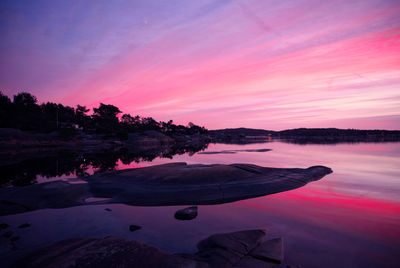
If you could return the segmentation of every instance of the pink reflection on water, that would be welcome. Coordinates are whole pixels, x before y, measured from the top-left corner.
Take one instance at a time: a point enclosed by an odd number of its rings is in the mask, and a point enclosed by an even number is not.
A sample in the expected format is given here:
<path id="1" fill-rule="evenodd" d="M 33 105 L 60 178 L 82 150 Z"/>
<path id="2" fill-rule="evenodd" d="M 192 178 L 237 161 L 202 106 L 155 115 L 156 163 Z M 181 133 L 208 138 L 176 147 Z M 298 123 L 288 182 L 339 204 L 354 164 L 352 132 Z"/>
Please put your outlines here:
<path id="1" fill-rule="evenodd" d="M 246 200 L 240 201 L 242 205 L 247 206 L 260 211 L 290 220 L 294 220 L 345 233 L 362 238 L 367 238 L 381 241 L 382 242 L 400 245 L 400 203 L 373 198 L 352 195 L 335 192 L 304 187 L 299 189 L 269 196 L 255 200 Z"/>

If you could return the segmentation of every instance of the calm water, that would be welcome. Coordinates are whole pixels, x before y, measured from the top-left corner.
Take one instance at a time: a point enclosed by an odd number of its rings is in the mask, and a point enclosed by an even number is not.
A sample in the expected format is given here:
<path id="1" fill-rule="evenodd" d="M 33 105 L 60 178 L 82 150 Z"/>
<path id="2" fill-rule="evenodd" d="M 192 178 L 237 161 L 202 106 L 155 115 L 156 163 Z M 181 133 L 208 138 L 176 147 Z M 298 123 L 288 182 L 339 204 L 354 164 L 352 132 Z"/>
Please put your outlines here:
<path id="1" fill-rule="evenodd" d="M 126 165 L 118 161 L 117 168 L 137 167 L 170 162 L 180 162 L 208 164 L 217 163 L 248 163 L 273 167 L 299 167 L 304 168 L 315 165 L 324 165 L 332 168 L 334 172 L 319 181 L 313 182 L 302 188 L 277 194 L 220 205 L 199 206 L 199 214 L 196 219 L 189 221 L 177 221 L 173 216 L 176 210 L 183 207 L 133 207 L 120 204 L 88 206 L 64 209 L 49 209 L 16 215 L 1 217 L 0 222 L 6 222 L 13 227 L 28 221 L 32 226 L 25 229 L 12 228 L 21 237 L 17 244 L 21 250 L 40 246 L 63 239 L 74 237 L 100 237 L 111 235 L 140 240 L 155 246 L 167 252 L 195 252 L 197 241 L 214 233 L 257 228 L 266 229 L 270 237 L 280 236 L 284 238 L 285 248 L 285 263 L 308 267 L 398 267 L 400 259 L 400 143 L 370 143 L 327 145 L 300 145 L 277 142 L 261 144 L 237 145 L 211 144 L 205 152 L 225 152 L 212 154 L 177 155 L 170 159 L 157 158 L 150 162 L 143 162 Z M 132 233 L 127 229 L 130 224 L 139 224 L 143 228 Z M 16 254 L 9 250 L 7 246 L 1 245 L 1 254 Z M 245 152 L 249 149 L 273 149 L 267 152 Z M 49 178 L 38 177 L 39 181 L 48 181 Z M 71 174 L 61 179 L 70 179 Z M 229 154 L 225 151 L 236 151 Z M 112 211 L 104 211 L 109 207 Z"/>

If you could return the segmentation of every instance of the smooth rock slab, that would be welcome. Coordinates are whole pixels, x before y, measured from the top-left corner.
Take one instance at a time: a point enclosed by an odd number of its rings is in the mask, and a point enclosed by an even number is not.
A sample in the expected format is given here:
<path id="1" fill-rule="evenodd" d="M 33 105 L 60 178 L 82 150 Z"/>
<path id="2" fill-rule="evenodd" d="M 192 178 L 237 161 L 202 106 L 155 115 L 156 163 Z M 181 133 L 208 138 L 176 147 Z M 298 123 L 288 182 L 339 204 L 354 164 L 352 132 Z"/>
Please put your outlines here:
<path id="1" fill-rule="evenodd" d="M 71 184 L 61 181 L 32 185 L 24 187 L 5 188 L 0 190 L 0 215 L 6 215 L 47 208 L 64 208 L 82 205 L 119 203 L 140 206 L 194 205 L 219 204 L 267 195 L 298 188 L 312 181 L 318 180 L 333 171 L 325 166 L 315 166 L 305 169 L 294 168 L 290 169 L 270 168 L 247 164 L 216 165 L 189 165 L 183 163 L 168 164 L 109 172 L 95 175 L 85 178 L 86 184 Z M 84 202 L 86 200 L 100 200 L 92 203 Z"/>

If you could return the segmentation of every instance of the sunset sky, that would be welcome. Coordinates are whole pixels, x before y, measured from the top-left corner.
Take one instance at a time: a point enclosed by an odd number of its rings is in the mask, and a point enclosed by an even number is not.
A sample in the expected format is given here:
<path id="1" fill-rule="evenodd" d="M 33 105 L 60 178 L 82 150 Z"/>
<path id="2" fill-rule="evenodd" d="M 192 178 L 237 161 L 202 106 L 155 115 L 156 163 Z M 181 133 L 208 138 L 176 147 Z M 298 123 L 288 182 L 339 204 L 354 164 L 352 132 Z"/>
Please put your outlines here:
<path id="1" fill-rule="evenodd" d="M 211 129 L 231 127 L 247 127 L 277 130 L 301 127 L 327 127 L 377 129 L 400 129 L 400 1 L 346 0 L 282 1 L 258 0 L 242 1 L 204 0 L 112 1 L 106 0 L 30 1 L 2 0 L 0 4 L 0 90 L 9 96 L 22 91 L 30 92 L 38 97 L 39 102 L 53 101 L 73 106 L 79 104 L 94 107 L 101 102 L 118 106 L 124 112 L 134 115 L 151 116 L 158 120 L 173 119 L 175 123 L 186 124 L 190 121 Z"/>

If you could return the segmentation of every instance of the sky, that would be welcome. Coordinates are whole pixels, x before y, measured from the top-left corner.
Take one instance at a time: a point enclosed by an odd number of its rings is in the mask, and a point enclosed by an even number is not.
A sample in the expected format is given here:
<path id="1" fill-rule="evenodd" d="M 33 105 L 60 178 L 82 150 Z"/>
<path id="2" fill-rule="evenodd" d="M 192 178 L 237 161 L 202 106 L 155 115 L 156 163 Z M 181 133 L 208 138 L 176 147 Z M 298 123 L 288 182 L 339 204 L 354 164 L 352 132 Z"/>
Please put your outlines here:
<path id="1" fill-rule="evenodd" d="M 212 0 L 167 0 L 119 1 L 97 0 L 36 1 L 2 0 L 0 4 L 0 91 L 9 96 L 25 91 L 35 94 L 40 102 L 53 101 L 72 106 L 79 104 L 93 108 L 101 103 L 117 105 L 123 112 L 183 124 L 190 122 L 212 129 L 232 127 L 245 127 L 278 130 L 302 127 L 327 127 L 373 129 L 400 129 L 400 1 L 349 0 L 306 0 L 302 1 L 254 0 L 238 1 Z"/>

